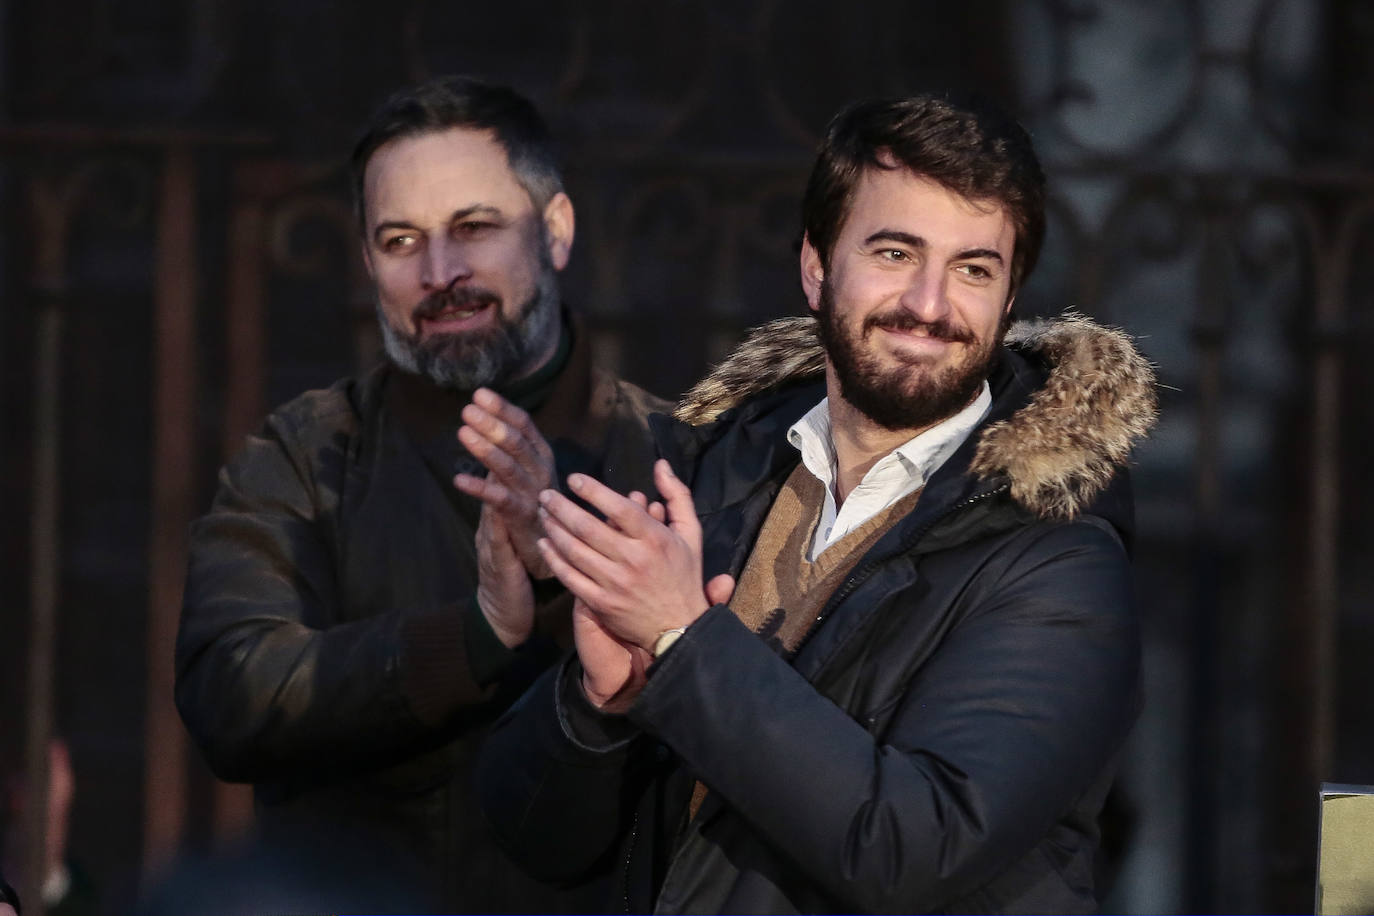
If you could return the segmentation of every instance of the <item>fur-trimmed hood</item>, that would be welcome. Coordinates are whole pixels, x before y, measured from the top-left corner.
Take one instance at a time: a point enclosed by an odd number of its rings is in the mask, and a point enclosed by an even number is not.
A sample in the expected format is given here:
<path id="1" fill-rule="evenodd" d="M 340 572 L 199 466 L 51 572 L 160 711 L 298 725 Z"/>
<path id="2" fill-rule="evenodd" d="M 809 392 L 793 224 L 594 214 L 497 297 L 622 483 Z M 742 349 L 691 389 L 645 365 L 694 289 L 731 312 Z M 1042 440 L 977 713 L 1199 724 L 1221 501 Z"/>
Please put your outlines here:
<path id="1" fill-rule="evenodd" d="M 1123 331 L 1100 325 L 1081 315 L 1069 313 L 1057 319 L 1015 322 L 1008 331 L 1005 346 L 1039 356 L 1050 367 L 1048 379 L 1033 394 L 1028 403 L 1008 418 L 980 428 L 978 446 L 970 470 L 979 477 L 1007 476 L 1013 499 L 1042 518 L 1072 518 L 1089 505 L 1125 463 L 1133 445 L 1147 434 L 1157 419 L 1154 370 Z M 673 415 L 694 426 L 711 422 L 725 410 L 782 383 L 820 376 L 826 365 L 814 317 L 777 319 L 752 330 L 737 349 L 683 396 Z"/>

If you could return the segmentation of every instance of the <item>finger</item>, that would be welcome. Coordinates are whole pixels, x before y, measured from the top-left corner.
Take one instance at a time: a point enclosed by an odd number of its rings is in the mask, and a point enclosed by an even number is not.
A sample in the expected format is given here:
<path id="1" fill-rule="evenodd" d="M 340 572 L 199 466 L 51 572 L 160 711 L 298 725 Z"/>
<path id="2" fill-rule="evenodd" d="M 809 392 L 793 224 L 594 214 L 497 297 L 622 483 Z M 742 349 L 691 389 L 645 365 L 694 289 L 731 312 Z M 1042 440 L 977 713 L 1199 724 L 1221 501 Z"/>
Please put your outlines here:
<path id="1" fill-rule="evenodd" d="M 642 508 L 647 508 L 647 498 L 641 491 L 631 491 L 626 497 Z M 616 527 L 612 522 L 612 528 Z"/>
<path id="2" fill-rule="evenodd" d="M 553 464 L 553 454 L 551 448 L 527 412 L 487 388 L 479 388 L 473 395 L 473 404 L 506 426 L 512 437 L 512 444 L 518 441 L 520 454 L 531 473 L 545 472 L 551 475 Z"/>
<path id="3" fill-rule="evenodd" d="M 632 662 L 641 674 L 652 664 L 653 658 L 648 651 L 638 645 L 631 644 L 627 645 L 632 657 Z"/>
<path id="4" fill-rule="evenodd" d="M 535 540 L 543 533 L 536 514 L 537 502 L 518 500 L 505 488 L 484 479 L 466 475 L 457 475 L 454 482 L 457 488 L 483 501 L 482 519 L 494 518 L 499 523 L 514 554 L 530 575 L 537 579 L 547 579 L 550 575 L 533 545 Z M 483 530 L 479 524 L 478 539 L 479 557 L 481 557 Z"/>
<path id="5" fill-rule="evenodd" d="M 704 589 L 707 600 L 713 605 L 728 603 L 733 595 L 736 583 L 733 577 L 727 574 L 721 574 L 708 581 Z"/>
<path id="6" fill-rule="evenodd" d="M 627 535 L 637 538 L 642 537 L 648 532 L 651 520 L 644 508 L 591 477 L 583 474 L 573 474 L 568 477 L 568 486 L 576 494 L 602 513 L 606 518 Z"/>
<path id="7" fill-rule="evenodd" d="M 493 559 L 501 563 L 518 562 L 518 557 L 514 548 L 509 529 L 499 512 L 484 510 L 482 521 L 489 527 L 489 544 Z"/>
<path id="8" fill-rule="evenodd" d="M 594 632 L 598 636 L 625 648 L 629 647 L 608 628 L 597 610 L 582 599 L 575 597 L 572 614 L 574 627 L 583 627 Z"/>
<path id="9" fill-rule="evenodd" d="M 586 626 L 596 628 L 601 628 L 602 626 L 592 610 L 582 599 L 575 597 L 573 606 L 572 615 L 574 626 Z"/>
<path id="10" fill-rule="evenodd" d="M 647 510 L 650 516 L 660 523 L 666 523 L 666 510 L 664 506 L 661 502 L 655 501 L 647 506 Z"/>
<path id="11" fill-rule="evenodd" d="M 468 436 L 474 436 L 519 462 L 523 458 L 533 458 L 533 449 L 516 429 L 473 402 L 463 407 L 460 414 L 463 424 L 459 431 L 466 430 Z"/>
<path id="12" fill-rule="evenodd" d="M 600 600 L 604 600 L 604 592 L 599 585 L 583 574 L 564 559 L 548 538 L 542 538 L 535 544 L 554 575 L 576 597 L 592 608 L 600 606 Z"/>
<path id="13" fill-rule="evenodd" d="M 521 501 L 516 499 L 514 493 L 507 487 L 495 480 L 467 474 L 459 474 L 454 477 L 453 483 L 456 489 L 481 501 L 499 511 L 506 512 L 524 510 L 531 511 L 533 507 L 532 501 Z"/>
<path id="14" fill-rule="evenodd" d="M 546 526 L 549 518 L 554 519 L 581 541 L 612 560 L 620 561 L 626 558 L 626 551 L 634 537 L 620 522 L 610 517 L 602 521 L 557 491 L 546 490 L 539 493 L 539 503 L 542 510 L 540 517 Z M 638 514 L 645 525 L 649 522 L 645 512 L 625 498 L 617 495 L 616 499 L 620 500 Z"/>
<path id="15" fill-rule="evenodd" d="M 670 526 L 691 544 L 700 544 L 701 531 L 690 489 L 673 472 L 669 463 L 662 458 L 655 463 L 654 472 L 655 483 L 664 499 Z"/>
<path id="16" fill-rule="evenodd" d="M 532 494 L 539 489 L 548 485 L 547 474 L 541 475 L 534 474 L 514 456 L 493 442 L 471 425 L 465 425 L 459 428 L 457 435 L 460 443 L 495 476 L 511 488 Z"/>
<path id="17" fill-rule="evenodd" d="M 499 513 L 484 507 L 480 515 L 475 540 L 479 561 L 483 565 L 494 564 L 498 559 L 500 543 L 508 540 L 508 533 L 501 523 Z"/>
<path id="18" fill-rule="evenodd" d="M 552 516 L 542 515 L 542 520 L 546 538 L 552 543 L 563 559 L 588 577 L 604 587 L 610 587 L 624 578 L 624 568 L 616 558 L 610 557 L 590 546 Z"/>
<path id="19" fill-rule="evenodd" d="M 553 460 L 552 450 L 528 413 L 487 388 L 479 388 L 474 394 L 474 402 L 516 430 L 542 460 L 551 465 Z"/>

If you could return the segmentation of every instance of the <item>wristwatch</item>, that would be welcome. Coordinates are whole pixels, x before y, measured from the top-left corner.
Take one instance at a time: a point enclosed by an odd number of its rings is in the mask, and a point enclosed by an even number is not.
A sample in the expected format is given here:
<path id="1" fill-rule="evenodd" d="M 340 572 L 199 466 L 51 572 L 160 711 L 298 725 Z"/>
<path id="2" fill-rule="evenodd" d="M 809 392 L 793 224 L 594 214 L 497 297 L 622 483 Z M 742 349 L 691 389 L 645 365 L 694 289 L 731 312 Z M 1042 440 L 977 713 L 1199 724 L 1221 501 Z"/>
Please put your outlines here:
<path id="1" fill-rule="evenodd" d="M 669 650 L 685 632 L 687 626 L 682 626 L 666 630 L 659 634 L 652 647 L 652 656 L 656 660 Z"/>

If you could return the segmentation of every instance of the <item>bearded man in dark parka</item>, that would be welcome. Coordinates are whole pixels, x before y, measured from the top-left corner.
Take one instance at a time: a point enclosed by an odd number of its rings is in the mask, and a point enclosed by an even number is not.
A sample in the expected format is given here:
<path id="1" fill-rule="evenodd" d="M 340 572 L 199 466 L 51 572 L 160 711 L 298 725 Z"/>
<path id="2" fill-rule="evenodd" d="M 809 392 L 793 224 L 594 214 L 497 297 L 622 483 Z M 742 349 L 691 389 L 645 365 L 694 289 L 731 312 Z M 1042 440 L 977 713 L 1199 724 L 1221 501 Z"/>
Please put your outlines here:
<path id="1" fill-rule="evenodd" d="M 679 405 L 676 422 L 657 423 L 659 503 L 578 474 L 567 485 L 595 514 L 551 488 L 540 495 L 547 535 L 539 549 L 573 594 L 576 653 L 544 676 L 496 726 L 477 766 L 481 800 L 503 843 L 534 875 L 567 880 L 610 868 L 619 875 L 618 909 L 672 913 L 914 912 L 1069 913 L 1096 909 L 1092 879 L 1098 815 L 1139 703 L 1141 659 L 1129 577 L 1132 503 L 1124 466 L 1131 446 L 1155 420 L 1153 374 L 1125 335 L 1080 318 L 1010 324 L 1012 302 L 1034 265 L 1044 232 L 1044 178 L 1025 131 L 987 108 L 922 97 L 854 104 L 832 121 L 805 194 L 800 278 L 812 316 L 763 326 Z"/>

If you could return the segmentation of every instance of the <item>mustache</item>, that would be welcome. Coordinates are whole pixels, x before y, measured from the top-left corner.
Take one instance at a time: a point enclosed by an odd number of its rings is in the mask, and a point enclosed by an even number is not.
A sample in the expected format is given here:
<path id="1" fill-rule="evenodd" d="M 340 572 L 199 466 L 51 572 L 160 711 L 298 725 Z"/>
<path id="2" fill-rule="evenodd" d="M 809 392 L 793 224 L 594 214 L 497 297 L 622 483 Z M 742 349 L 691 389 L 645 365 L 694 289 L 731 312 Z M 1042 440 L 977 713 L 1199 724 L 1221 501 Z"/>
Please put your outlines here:
<path id="1" fill-rule="evenodd" d="M 864 321 L 862 329 L 864 333 L 877 328 L 904 331 L 924 330 L 932 338 L 948 342 L 971 344 L 976 343 L 976 336 L 967 328 L 956 325 L 946 318 L 936 321 L 924 321 L 905 311 L 899 310 L 890 313 L 869 315 Z"/>
<path id="2" fill-rule="evenodd" d="M 455 287 L 434 292 L 425 297 L 413 310 L 412 316 L 416 321 L 436 318 L 447 309 L 471 309 L 490 305 L 500 307 L 501 298 L 492 291 L 477 287 Z"/>

